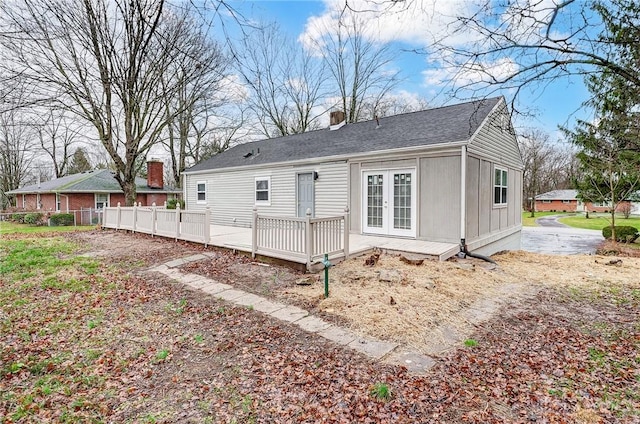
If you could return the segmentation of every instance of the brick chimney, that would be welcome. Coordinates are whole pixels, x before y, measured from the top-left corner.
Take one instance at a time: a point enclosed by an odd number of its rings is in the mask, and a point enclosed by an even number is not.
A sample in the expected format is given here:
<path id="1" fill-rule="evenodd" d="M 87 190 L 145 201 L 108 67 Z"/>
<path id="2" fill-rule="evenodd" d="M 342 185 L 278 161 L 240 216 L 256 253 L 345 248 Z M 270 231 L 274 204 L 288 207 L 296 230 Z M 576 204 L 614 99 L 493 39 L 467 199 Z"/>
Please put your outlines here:
<path id="1" fill-rule="evenodd" d="M 345 112 L 343 111 L 337 110 L 339 111 L 334 111 L 330 112 L 330 124 L 329 129 L 332 130 L 336 130 L 340 128 L 346 124 L 345 116 Z"/>
<path id="2" fill-rule="evenodd" d="M 163 161 L 152 159 L 147 162 L 147 186 L 150 188 L 159 189 L 163 189 Z"/>
<path id="3" fill-rule="evenodd" d="M 334 126 L 339 124 L 345 120 L 345 115 L 344 111 L 334 111 L 330 112 L 330 126 Z"/>

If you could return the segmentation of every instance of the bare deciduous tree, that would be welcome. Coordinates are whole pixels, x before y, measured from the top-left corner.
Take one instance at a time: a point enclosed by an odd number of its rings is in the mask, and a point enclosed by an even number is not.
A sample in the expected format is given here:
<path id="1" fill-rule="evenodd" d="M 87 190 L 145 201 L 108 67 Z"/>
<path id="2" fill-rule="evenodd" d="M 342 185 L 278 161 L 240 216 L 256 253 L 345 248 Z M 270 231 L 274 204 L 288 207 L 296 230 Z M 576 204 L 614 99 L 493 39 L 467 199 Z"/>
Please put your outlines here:
<path id="1" fill-rule="evenodd" d="M 0 209 L 4 209 L 11 204 L 10 199 L 5 193 L 18 188 L 22 185 L 27 182 L 30 177 L 30 166 L 34 159 L 35 139 L 32 126 L 22 120 L 23 115 L 18 109 L 9 107 L 5 110 L 0 112 Z"/>
<path id="2" fill-rule="evenodd" d="M 170 156 L 171 178 L 175 186 L 180 186 L 180 176 L 186 167 L 193 151 L 198 151 L 202 139 L 200 126 L 210 124 L 208 118 L 216 107 L 225 101 L 221 91 L 230 61 L 222 52 L 220 47 L 207 36 L 207 26 L 205 22 L 192 20 L 191 11 L 187 9 L 179 15 L 175 15 L 168 19 L 167 25 L 175 28 L 172 32 L 178 37 L 177 44 L 183 46 L 181 55 L 165 66 L 171 71 L 161 77 L 160 81 L 163 86 L 177 85 L 174 90 L 165 90 L 164 106 L 167 119 L 167 126 L 162 138 L 162 142 Z M 171 77 L 173 81 L 166 78 Z"/>
<path id="3" fill-rule="evenodd" d="M 638 90 L 640 86 L 640 68 L 626 64 L 615 55 L 616 38 L 604 22 L 609 19 L 622 26 L 633 26 L 640 10 L 640 3 L 635 0 L 587 1 L 566 0 L 552 1 L 503 1 L 483 0 L 472 8 L 465 8 L 465 14 L 458 15 L 448 30 L 426 53 L 438 56 L 443 65 L 447 66 L 452 73 L 455 94 L 460 90 L 482 95 L 500 90 L 509 89 L 513 92 L 514 103 L 523 87 L 543 90 L 551 81 L 574 76 L 581 78 L 590 73 L 608 70 L 626 80 Z"/>
<path id="4" fill-rule="evenodd" d="M 89 122 L 94 128 L 115 166 L 117 179 L 125 194 L 126 204 L 133 204 L 136 197 L 135 179 L 138 163 L 155 143 L 168 121 L 163 99 L 175 94 L 181 85 L 166 64 L 181 60 L 193 52 L 180 43 L 184 38 L 177 35 L 175 26 L 166 24 L 173 12 L 163 0 L 26 0 L 19 3 L 0 2 L 0 17 L 3 30 L 0 39 L 4 72 L 30 84 L 32 90 L 31 103 L 45 99 Z M 161 76 L 168 84 L 160 84 Z M 199 71 L 196 66 L 191 72 Z"/>
<path id="5" fill-rule="evenodd" d="M 71 148 L 78 138 L 78 130 L 68 117 L 54 110 L 49 110 L 43 112 L 36 122 L 33 123 L 42 150 L 50 159 L 53 166 L 53 173 L 55 178 L 61 177 L 67 174 L 72 155 Z"/>
<path id="6" fill-rule="evenodd" d="M 321 32 L 325 35 L 315 41 L 315 52 L 323 57 L 332 76 L 332 86 L 328 91 L 337 94 L 339 107 L 345 112 L 347 123 L 357 122 L 367 117 L 366 108 L 376 110 L 380 107 L 386 96 L 399 82 L 399 72 L 390 66 L 394 56 L 389 45 L 378 45 L 368 40 L 364 33 L 367 23 L 357 14 L 347 13 L 342 15 L 336 28 L 326 28 Z"/>
<path id="7" fill-rule="evenodd" d="M 568 148 L 550 141 L 549 135 L 539 130 L 527 130 L 517 138 L 524 165 L 523 174 L 523 208 L 530 210 L 532 218 L 535 213 L 534 203 L 536 195 L 553 190 L 570 188 L 573 177 L 572 173 L 575 169 L 575 154 Z"/>
<path id="8" fill-rule="evenodd" d="M 324 111 L 317 106 L 323 94 L 324 70 L 323 62 L 313 57 L 300 46 L 282 35 L 276 25 L 268 25 L 254 29 L 244 38 L 238 63 L 238 69 L 250 91 L 247 101 L 259 124 L 262 132 L 267 138 L 305 132 L 319 127 L 318 118 Z"/>

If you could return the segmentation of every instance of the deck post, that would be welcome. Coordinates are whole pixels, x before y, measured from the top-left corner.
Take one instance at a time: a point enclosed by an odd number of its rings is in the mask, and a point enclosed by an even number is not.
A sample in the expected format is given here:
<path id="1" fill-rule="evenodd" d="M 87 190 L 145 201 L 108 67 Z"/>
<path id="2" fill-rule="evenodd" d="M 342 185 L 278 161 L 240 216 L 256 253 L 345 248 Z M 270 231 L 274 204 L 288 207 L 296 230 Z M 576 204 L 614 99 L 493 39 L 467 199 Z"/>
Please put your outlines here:
<path id="1" fill-rule="evenodd" d="M 258 244 L 257 236 L 258 234 L 258 212 L 257 207 L 254 206 L 253 210 L 252 225 L 252 258 L 255 258 L 256 256 Z"/>
<path id="2" fill-rule="evenodd" d="M 175 217 L 176 233 L 175 239 L 178 240 L 180 236 L 180 212 L 181 214 L 180 208 L 180 204 L 178 203 L 177 202 L 175 211 L 176 211 Z"/>
<path id="3" fill-rule="evenodd" d="M 135 202 L 134 202 L 132 210 L 132 232 L 134 233 L 136 232 L 137 222 L 137 214 L 138 204 Z"/>
<path id="4" fill-rule="evenodd" d="M 205 247 L 207 246 L 210 240 L 210 223 L 211 211 L 209 207 L 206 207 L 205 211 L 204 220 L 204 241 Z"/>
<path id="5" fill-rule="evenodd" d="M 310 269 L 313 252 L 312 253 L 313 243 L 313 236 L 311 220 L 311 210 L 309 207 L 306 212 L 305 221 L 305 236 L 306 244 L 305 249 L 307 265 L 307 269 Z"/>
<path id="6" fill-rule="evenodd" d="M 350 225 L 350 217 L 349 206 L 345 207 L 344 222 L 343 229 L 344 227 L 344 240 L 343 244 L 344 252 L 344 259 L 345 261 L 349 259 L 349 247 Z"/>
<path id="7" fill-rule="evenodd" d="M 121 205 L 119 201 L 117 204 L 117 212 L 116 229 L 118 230 L 120 229 L 121 215 Z"/>
<path id="8" fill-rule="evenodd" d="M 155 233 L 156 227 L 156 203 L 154 202 L 152 203 L 151 214 L 151 236 L 153 237 Z"/>

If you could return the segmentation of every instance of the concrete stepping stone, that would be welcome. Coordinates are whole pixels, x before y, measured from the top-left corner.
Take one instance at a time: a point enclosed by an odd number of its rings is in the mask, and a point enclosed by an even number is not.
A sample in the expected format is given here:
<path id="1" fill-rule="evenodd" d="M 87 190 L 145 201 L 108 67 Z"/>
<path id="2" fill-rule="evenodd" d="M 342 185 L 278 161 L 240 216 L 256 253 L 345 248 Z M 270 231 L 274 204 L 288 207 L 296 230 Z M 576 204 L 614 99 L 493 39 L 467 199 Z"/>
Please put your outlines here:
<path id="1" fill-rule="evenodd" d="M 389 357 L 385 358 L 385 362 L 395 365 L 401 365 L 406 367 L 409 372 L 414 373 L 424 373 L 436 364 L 436 361 L 430 357 L 416 352 L 406 351 L 401 352 L 393 352 Z"/>
<path id="2" fill-rule="evenodd" d="M 208 285 L 215 284 L 217 284 L 217 282 L 211 279 L 204 277 L 203 276 L 200 280 L 196 280 L 188 284 L 193 288 L 197 289 L 201 289 L 204 287 Z"/>
<path id="3" fill-rule="evenodd" d="M 232 301 L 235 303 L 239 305 L 246 306 L 251 306 L 255 308 L 256 305 L 262 302 L 266 301 L 266 299 L 260 296 L 250 293 L 244 293 L 246 294 Z"/>
<path id="4" fill-rule="evenodd" d="M 247 294 L 246 292 L 239 290 L 237 290 L 232 288 L 227 290 L 226 290 L 216 293 L 216 296 L 224 300 L 231 301 L 233 301 Z"/>
<path id="5" fill-rule="evenodd" d="M 274 312 L 270 314 L 273 317 L 285 321 L 290 322 L 294 322 L 299 320 L 309 315 L 308 311 L 299 308 L 294 306 L 286 305 L 285 307 Z"/>
<path id="6" fill-rule="evenodd" d="M 383 357 L 388 354 L 395 349 L 398 345 L 397 343 L 393 343 L 381 341 L 370 338 L 358 338 L 346 345 L 358 351 L 374 358 L 379 359 Z"/>
<path id="7" fill-rule="evenodd" d="M 253 305 L 255 310 L 271 315 L 273 313 L 286 307 L 286 305 L 280 303 L 274 302 L 267 300 L 263 300 L 265 301 Z"/>
<path id="8" fill-rule="evenodd" d="M 168 267 L 169 268 L 175 268 L 183 265 L 186 263 L 183 258 L 179 258 L 165 263 L 164 265 Z"/>
<path id="9" fill-rule="evenodd" d="M 213 282 L 209 284 L 204 286 L 199 290 L 201 290 L 212 295 L 216 295 L 219 293 L 232 289 L 231 285 L 227 285 L 222 283 Z"/>
<path id="10" fill-rule="evenodd" d="M 186 263 L 194 262 L 202 260 L 209 258 L 203 254 L 196 254 L 183 258 L 182 258 L 185 262 Z"/>
<path id="11" fill-rule="evenodd" d="M 331 324 L 313 315 L 309 315 L 295 322 L 300 328 L 304 330 L 312 333 L 316 333 L 322 330 L 324 330 L 331 326 Z"/>
<path id="12" fill-rule="evenodd" d="M 336 326 L 332 326 L 317 333 L 321 336 L 338 344 L 345 346 L 354 341 L 358 336 L 348 330 Z"/>

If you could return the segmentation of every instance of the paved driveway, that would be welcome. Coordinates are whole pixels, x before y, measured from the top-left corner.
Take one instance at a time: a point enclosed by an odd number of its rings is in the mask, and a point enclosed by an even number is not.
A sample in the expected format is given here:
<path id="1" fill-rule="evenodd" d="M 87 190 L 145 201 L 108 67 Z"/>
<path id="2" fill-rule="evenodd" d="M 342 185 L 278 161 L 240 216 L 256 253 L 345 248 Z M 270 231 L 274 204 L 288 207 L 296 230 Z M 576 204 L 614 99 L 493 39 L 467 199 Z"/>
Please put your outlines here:
<path id="1" fill-rule="evenodd" d="M 523 227 L 522 232 L 522 242 L 521 246 L 522 250 L 539 253 L 564 255 L 579 254 L 590 254 L 595 253 L 597 246 L 604 240 L 600 230 L 589 230 L 572 228 L 558 222 L 554 217 L 550 216 L 536 220 L 540 227 Z"/>

